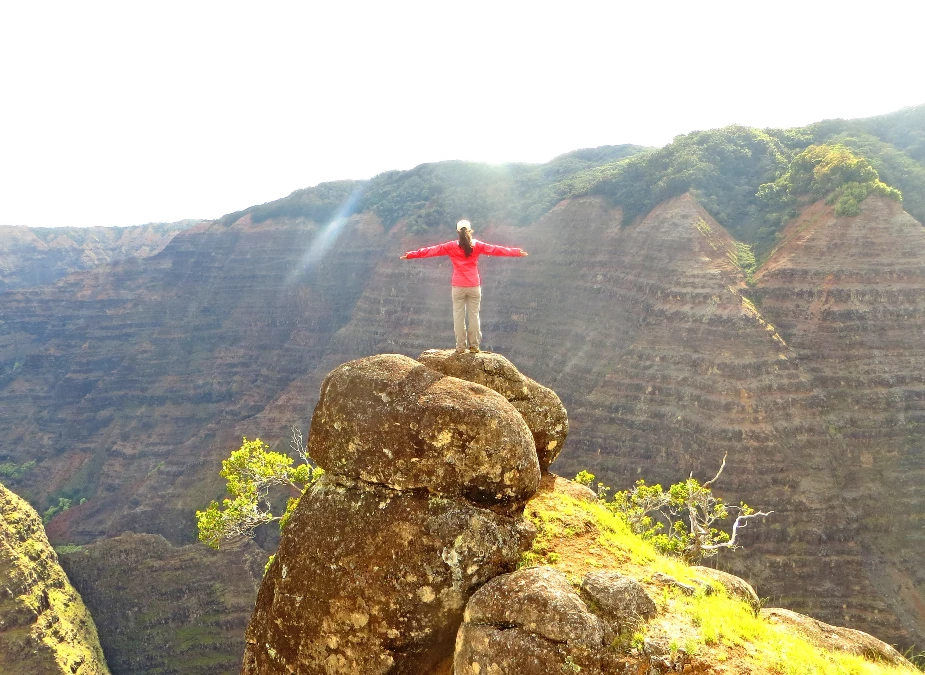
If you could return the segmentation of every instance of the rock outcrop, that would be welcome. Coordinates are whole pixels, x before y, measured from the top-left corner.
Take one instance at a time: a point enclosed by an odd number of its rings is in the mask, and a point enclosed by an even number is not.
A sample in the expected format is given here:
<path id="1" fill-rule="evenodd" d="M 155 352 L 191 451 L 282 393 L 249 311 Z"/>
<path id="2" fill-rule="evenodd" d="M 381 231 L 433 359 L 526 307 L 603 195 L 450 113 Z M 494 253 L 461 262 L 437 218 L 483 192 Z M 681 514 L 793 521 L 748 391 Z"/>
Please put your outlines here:
<path id="1" fill-rule="evenodd" d="M 699 575 L 710 581 L 715 582 L 724 588 L 727 594 L 731 597 L 737 598 L 747 603 L 756 614 L 761 608 L 761 602 L 756 592 L 753 587 L 740 577 L 731 574 L 717 569 L 701 566 L 693 566 L 692 569 Z"/>
<path id="2" fill-rule="evenodd" d="M 522 505 L 537 489 L 539 478 L 536 453 L 530 431 L 520 414 L 499 394 L 484 386 L 467 384 L 454 377 L 448 377 L 405 356 L 381 355 L 342 365 L 325 378 L 312 420 L 307 451 L 327 471 L 400 490 L 427 490 L 436 494 L 464 497 L 476 503 Z"/>
<path id="3" fill-rule="evenodd" d="M 798 666 L 809 672 L 832 672 L 859 668 L 857 656 L 870 662 L 863 667 L 874 672 L 917 672 L 913 665 L 884 643 L 859 631 L 833 627 L 797 613 L 774 609 L 756 612 L 757 597 L 746 581 L 725 572 L 697 566 L 689 567 L 677 560 L 661 555 L 623 527 L 603 505 L 571 496 L 562 481 L 544 480 L 538 493 L 527 503 L 526 514 L 538 524 L 539 532 L 530 553 L 544 555 L 547 565 L 522 568 L 489 581 L 471 596 L 456 640 L 455 675 L 549 675 L 565 673 L 666 675 L 670 673 L 781 673 Z"/>
<path id="4" fill-rule="evenodd" d="M 564 672 L 578 672 L 600 675 L 602 671 L 602 656 L 610 635 L 602 621 L 591 612 L 561 573 L 546 567 L 536 567 L 521 570 L 492 580 L 475 593 L 466 608 L 465 621 L 459 631 L 454 663 L 454 675 L 479 675 L 484 672 L 499 675 L 558 675 Z"/>
<path id="5" fill-rule="evenodd" d="M 458 378 L 483 385 L 503 395 L 522 416 L 533 436 L 541 470 L 545 473 L 562 451 L 568 432 L 568 419 L 565 408 L 556 394 L 550 389 L 521 374 L 511 362 L 499 354 L 481 352 L 476 354 L 467 353 L 459 354 L 454 350 L 437 350 L 431 349 L 422 353 L 417 359 L 433 370 Z"/>
<path id="6" fill-rule="evenodd" d="M 539 485 L 540 473 L 532 436 L 523 419 L 503 396 L 483 386 L 444 375 L 401 355 L 379 355 L 341 365 L 325 379 L 309 433 L 308 450 L 325 472 L 300 501 L 284 531 L 278 552 L 259 591 L 255 612 L 247 631 L 243 675 L 264 675 L 290 673 L 333 675 L 448 672 L 456 634 L 468 597 L 485 582 L 511 569 L 532 540 L 533 528 L 517 513 Z"/>
<path id="7" fill-rule="evenodd" d="M 801 635 L 821 649 L 861 656 L 872 661 L 898 666 L 910 666 L 909 662 L 893 647 L 862 631 L 830 625 L 807 616 L 783 608 L 767 608 L 761 610 L 760 615 L 772 623 L 786 628 Z"/>
<path id="8" fill-rule="evenodd" d="M 654 617 L 657 613 L 656 605 L 643 586 L 634 579 L 613 571 L 600 571 L 587 574 L 582 581 L 580 592 L 582 598 L 594 612 L 603 618 L 615 634 L 619 635 L 631 630 L 637 625 Z"/>
<path id="9" fill-rule="evenodd" d="M 46 537 L 39 516 L 27 503 L 0 484 L 0 598 L 0 672 L 19 675 L 109 675 L 94 623 L 80 596 L 71 585 Z"/>
<path id="10" fill-rule="evenodd" d="M 61 563 L 99 626 L 100 641 L 114 673 L 182 673 L 186 675 L 225 675 L 239 670 L 244 647 L 244 632 L 253 609 L 253 600 L 263 575 L 268 554 L 250 541 L 225 546 L 216 551 L 202 545 L 173 546 L 160 535 L 125 533 L 119 536 L 80 547 L 60 555 Z"/>

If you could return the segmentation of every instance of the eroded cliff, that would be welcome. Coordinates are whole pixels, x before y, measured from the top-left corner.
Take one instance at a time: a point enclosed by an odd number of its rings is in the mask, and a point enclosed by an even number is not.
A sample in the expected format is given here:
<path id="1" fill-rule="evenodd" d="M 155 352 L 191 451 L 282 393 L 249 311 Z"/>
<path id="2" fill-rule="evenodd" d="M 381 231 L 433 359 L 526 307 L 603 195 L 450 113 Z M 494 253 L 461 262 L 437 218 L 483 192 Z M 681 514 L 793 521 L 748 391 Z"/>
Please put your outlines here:
<path id="1" fill-rule="evenodd" d="M 925 504 L 914 478 L 922 471 L 920 328 L 924 248 L 913 244 L 923 228 L 893 204 L 869 198 L 853 220 L 825 216 L 851 283 L 839 293 L 859 306 L 817 315 L 834 319 L 812 334 L 801 323 L 807 298 L 824 286 L 831 255 L 796 236 L 788 239 L 748 289 L 731 238 L 690 195 L 668 201 L 637 222 L 622 226 L 622 211 L 602 198 L 584 197 L 562 202 L 530 227 L 488 225 L 475 236 L 531 251 L 528 259 L 482 259 L 484 346 L 509 356 L 528 375 L 553 387 L 572 413 L 570 445 L 553 469 L 567 475 L 588 468 L 608 484 L 624 488 L 640 477 L 668 484 L 690 474 L 712 476 L 726 451 L 730 461 L 719 488 L 724 497 L 777 511 L 774 520 L 752 536 L 738 570 L 769 595 L 830 621 L 863 628 L 891 642 L 925 643 L 914 607 L 923 585 L 911 563 L 925 552 L 919 528 L 892 524 L 896 498 L 911 519 L 921 518 Z M 16 487 L 43 510 L 67 497 L 73 505 L 48 523 L 53 541 L 80 544 L 135 531 L 162 535 L 176 545 L 194 541 L 193 513 L 221 493 L 220 462 L 244 435 L 286 442 L 290 423 L 305 429 L 324 376 L 340 363 L 383 351 L 413 355 L 452 339 L 447 261 L 400 261 L 401 252 L 434 242 L 433 235 L 409 234 L 401 223 L 388 231 L 373 213 L 351 216 L 321 257 L 311 250 L 324 228 L 309 221 L 288 219 L 209 224 L 178 234 L 159 255 L 72 275 L 52 286 L 0 293 L 0 423 L 4 428 L 0 458 L 17 473 Z M 787 259 L 809 280 L 803 288 L 782 276 Z M 855 300 L 861 283 L 877 277 L 884 290 Z M 884 435 L 864 426 L 866 406 L 872 405 Z M 894 361 L 876 377 L 867 360 Z M 890 347 L 881 351 L 863 337 L 876 335 Z M 889 504 L 874 496 L 894 486 Z M 839 392 L 850 379 L 858 395 Z M 894 604 L 897 588 L 910 604 Z M 828 212 L 823 204 L 805 215 Z"/>
<path id="2" fill-rule="evenodd" d="M 0 484 L 0 579 L 3 587 L 0 593 L 0 672 L 20 675 L 108 675 L 109 671 L 98 639 L 95 625 L 81 598 L 71 585 L 45 535 L 40 518 L 26 502 Z"/>
<path id="3" fill-rule="evenodd" d="M 156 254 L 165 247 L 177 232 L 193 226 L 199 221 L 188 220 L 179 222 L 126 227 L 44 228 L 32 228 L 21 226 L 0 226 L 0 292 L 51 283 L 73 272 L 90 269 L 99 265 L 135 257 L 143 258 Z"/>
<path id="4" fill-rule="evenodd" d="M 244 634 L 266 561 L 266 553 L 251 542 L 241 542 L 216 551 L 200 545 L 173 546 L 159 535 L 127 533 L 61 554 L 61 564 L 100 626 L 100 640 L 113 673 L 181 673 L 193 675 L 223 675 L 237 671 L 240 665 Z"/>

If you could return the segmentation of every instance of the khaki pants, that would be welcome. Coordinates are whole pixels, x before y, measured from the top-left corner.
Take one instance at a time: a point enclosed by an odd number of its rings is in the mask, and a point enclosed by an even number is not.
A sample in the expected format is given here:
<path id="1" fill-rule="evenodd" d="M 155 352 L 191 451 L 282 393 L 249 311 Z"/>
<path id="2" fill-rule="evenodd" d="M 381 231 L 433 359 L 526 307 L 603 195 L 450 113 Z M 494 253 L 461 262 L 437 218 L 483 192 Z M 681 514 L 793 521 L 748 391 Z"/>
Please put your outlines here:
<path id="1" fill-rule="evenodd" d="M 479 315 L 481 296 L 481 287 L 460 287 L 452 286 L 454 328 L 457 351 L 467 348 L 467 335 L 468 337 L 468 346 L 478 347 L 481 341 L 481 335 Z M 468 313 L 468 332 L 465 324 Z"/>

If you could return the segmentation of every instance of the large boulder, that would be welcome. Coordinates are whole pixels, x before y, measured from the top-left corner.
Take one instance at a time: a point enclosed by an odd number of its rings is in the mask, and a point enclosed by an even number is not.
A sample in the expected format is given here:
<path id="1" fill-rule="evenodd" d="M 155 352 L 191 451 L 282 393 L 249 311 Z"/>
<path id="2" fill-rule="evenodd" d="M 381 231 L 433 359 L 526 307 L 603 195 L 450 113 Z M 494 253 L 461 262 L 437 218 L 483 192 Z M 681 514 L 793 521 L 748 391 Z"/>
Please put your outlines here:
<path id="1" fill-rule="evenodd" d="M 523 418 L 503 396 L 484 386 L 444 375 L 406 356 L 387 354 L 360 359 L 339 366 L 325 378 L 312 421 L 307 451 L 327 471 L 403 490 L 425 489 L 433 493 L 465 498 L 476 503 L 522 505 L 538 488 L 540 472 L 532 435 Z"/>
<path id="2" fill-rule="evenodd" d="M 430 673 L 452 655 L 455 636 L 469 596 L 488 580 L 512 569 L 532 538 L 532 528 L 524 520 L 505 517 L 458 499 L 407 493 L 361 481 L 352 481 L 326 474 L 301 500 L 283 534 L 278 553 L 265 578 L 246 637 L 247 647 L 242 675 L 267 674 L 336 675 L 402 673 Z"/>
<path id="3" fill-rule="evenodd" d="M 744 580 L 739 577 L 723 571 L 703 566 L 693 566 L 691 569 L 701 576 L 710 581 L 718 583 L 725 589 L 727 594 L 731 597 L 739 599 L 747 603 L 756 614 L 761 608 L 761 603 L 759 598 L 753 587 Z"/>
<path id="4" fill-rule="evenodd" d="M 539 485 L 540 471 L 532 435 L 523 418 L 505 397 L 482 385 L 441 374 L 416 361 L 400 355 L 379 355 L 343 364 L 326 376 L 312 421 L 307 451 L 327 472 L 300 501 L 281 538 L 279 549 L 262 585 L 247 633 L 243 675 L 438 674 L 451 672 L 455 638 L 468 599 L 484 582 L 514 569 L 521 553 L 529 547 L 536 530 L 518 513 Z"/>
<path id="5" fill-rule="evenodd" d="M 604 645 L 609 641 L 610 633 L 602 621 L 591 612 L 562 574 L 548 567 L 533 567 L 495 578 L 477 591 L 470 600 L 457 639 L 454 661 L 456 675 L 560 675 L 564 672 L 601 673 Z"/>
<path id="6" fill-rule="evenodd" d="M 814 645 L 825 650 L 842 652 L 859 656 L 872 660 L 912 669 L 913 665 L 891 646 L 867 633 L 858 630 L 833 626 L 802 614 L 781 608 L 768 608 L 760 610 L 760 615 L 772 623 L 786 628 L 803 636 Z"/>
<path id="7" fill-rule="evenodd" d="M 488 352 L 458 354 L 455 350 L 426 350 L 417 359 L 433 370 L 453 377 L 483 385 L 503 395 L 523 417 L 532 434 L 542 471 L 546 472 L 562 450 L 569 428 L 567 413 L 559 397 L 550 389 L 521 374 L 511 362 L 501 355 Z"/>
<path id="8" fill-rule="evenodd" d="M 604 570 L 589 573 L 584 577 L 580 590 L 580 595 L 592 610 L 599 616 L 604 619 L 616 634 L 624 633 L 641 623 L 654 617 L 657 612 L 656 604 L 641 584 L 636 580 L 613 571 Z"/>

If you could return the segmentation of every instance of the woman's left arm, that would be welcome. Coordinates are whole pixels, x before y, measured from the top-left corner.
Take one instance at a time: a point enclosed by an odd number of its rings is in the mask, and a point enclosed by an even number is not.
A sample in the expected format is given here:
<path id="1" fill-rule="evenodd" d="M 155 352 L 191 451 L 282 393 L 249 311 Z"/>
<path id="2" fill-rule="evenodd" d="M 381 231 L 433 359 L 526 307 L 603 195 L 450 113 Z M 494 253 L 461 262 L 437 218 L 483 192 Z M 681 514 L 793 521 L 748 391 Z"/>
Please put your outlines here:
<path id="1" fill-rule="evenodd" d="M 479 253 L 491 256 L 501 256 L 520 257 L 529 255 L 526 252 L 519 248 L 514 248 L 488 244 L 480 241 L 477 244 L 477 249 Z"/>

